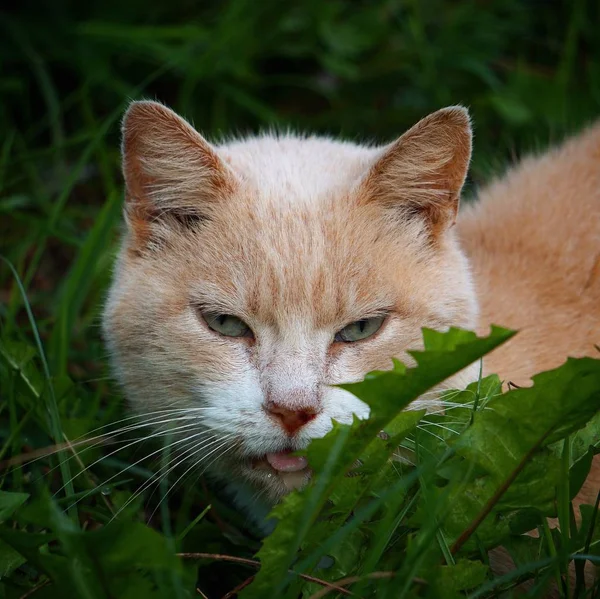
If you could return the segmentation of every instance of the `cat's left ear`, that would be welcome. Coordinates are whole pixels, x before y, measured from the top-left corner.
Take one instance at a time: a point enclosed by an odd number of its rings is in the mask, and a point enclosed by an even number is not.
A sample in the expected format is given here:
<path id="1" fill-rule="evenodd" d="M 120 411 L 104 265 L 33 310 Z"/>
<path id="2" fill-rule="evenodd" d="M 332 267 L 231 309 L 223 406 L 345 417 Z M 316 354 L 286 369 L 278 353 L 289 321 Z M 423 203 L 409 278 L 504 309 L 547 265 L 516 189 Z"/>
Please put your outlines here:
<path id="1" fill-rule="evenodd" d="M 391 208 L 403 219 L 422 218 L 431 232 L 436 235 L 454 224 L 458 211 L 460 193 L 466 177 L 470 160 L 472 143 L 472 133 L 469 115 L 465 108 L 456 106 L 442 109 L 424 118 L 394 142 L 386 147 L 361 184 L 360 196 L 367 202 L 376 202 Z"/>
<path id="2" fill-rule="evenodd" d="M 126 187 L 126 216 L 136 244 L 141 245 L 174 229 L 188 226 L 210 216 L 211 210 L 218 209 L 220 202 L 230 194 L 236 184 L 235 176 L 210 144 L 186 121 L 164 105 L 151 101 L 133 102 L 125 114 L 122 125 L 123 139 L 122 145 L 123 171 Z"/>

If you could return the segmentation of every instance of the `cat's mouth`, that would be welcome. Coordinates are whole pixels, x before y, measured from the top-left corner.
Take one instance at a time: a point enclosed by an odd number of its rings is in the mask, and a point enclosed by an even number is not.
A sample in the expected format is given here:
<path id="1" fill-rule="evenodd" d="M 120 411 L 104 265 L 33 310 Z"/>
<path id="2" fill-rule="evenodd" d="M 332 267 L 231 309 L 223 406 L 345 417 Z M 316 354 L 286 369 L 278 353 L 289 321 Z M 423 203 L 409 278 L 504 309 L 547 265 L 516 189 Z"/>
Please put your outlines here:
<path id="1" fill-rule="evenodd" d="M 288 473 L 293 472 L 297 472 L 302 470 L 308 468 L 308 462 L 306 458 L 302 456 L 291 456 L 292 450 L 287 450 L 275 453 L 267 453 L 264 459 L 275 471 Z"/>
<path id="2" fill-rule="evenodd" d="M 261 457 L 252 460 L 251 467 L 254 471 L 263 472 L 270 477 L 277 476 L 289 491 L 302 487 L 309 479 L 311 472 L 306 458 L 302 456 L 294 456 L 290 454 L 294 451 L 290 449 L 275 453 L 268 453 Z"/>

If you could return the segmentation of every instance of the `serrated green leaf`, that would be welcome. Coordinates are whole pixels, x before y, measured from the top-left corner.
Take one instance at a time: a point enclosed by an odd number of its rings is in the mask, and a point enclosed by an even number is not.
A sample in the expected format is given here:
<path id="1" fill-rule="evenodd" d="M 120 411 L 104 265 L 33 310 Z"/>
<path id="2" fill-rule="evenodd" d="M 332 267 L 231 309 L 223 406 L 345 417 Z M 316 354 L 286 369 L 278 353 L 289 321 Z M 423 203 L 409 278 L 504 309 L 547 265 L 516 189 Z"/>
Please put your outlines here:
<path id="1" fill-rule="evenodd" d="M 473 424 L 455 444 L 456 451 L 491 474 L 500 478 L 505 477 L 518 466 L 523 457 L 534 447 L 547 445 L 564 437 L 586 424 L 596 413 L 600 404 L 600 367 L 597 361 L 585 358 L 577 360 L 571 359 L 560 368 L 535 376 L 533 387 L 517 389 L 489 401 L 486 405 L 486 409 L 478 413 Z"/>
<path id="2" fill-rule="evenodd" d="M 370 405 L 371 415 L 368 421 L 356 421 L 350 426 L 335 425 L 325 438 L 313 440 L 307 451 L 309 462 L 315 473 L 315 480 L 307 489 L 289 496 L 271 513 L 279 522 L 275 531 L 264 543 L 258 555 L 263 565 L 253 583 L 241 592 L 244 597 L 263 597 L 268 594 L 280 595 L 290 577 L 287 573 L 310 527 L 324 507 L 335 486 L 352 469 L 380 432 L 396 418 L 409 403 L 453 374 L 463 369 L 511 337 L 514 333 L 494 327 L 488 337 L 478 338 L 475 334 L 456 329 L 443 333 L 433 331 L 425 332 L 425 346 L 431 348 L 420 352 L 412 352 L 418 367 L 407 369 L 399 368 L 370 377 L 363 382 L 342 386 Z M 417 413 L 407 430 L 422 416 Z M 351 501 L 345 508 L 350 509 Z"/>
<path id="3" fill-rule="evenodd" d="M 472 425 L 452 443 L 457 453 L 484 473 L 462 490 L 457 490 L 445 523 L 446 529 L 455 539 L 474 525 L 477 518 L 487 510 L 489 515 L 477 524 L 478 536 L 487 547 L 493 546 L 510 533 L 505 519 L 510 510 L 534 508 L 542 514 L 556 515 L 555 505 L 556 489 L 560 484 L 560 459 L 548 445 L 567 436 L 596 415 L 600 398 L 600 361 L 584 358 L 569 360 L 559 368 L 536 376 L 532 387 L 518 389 L 488 400 L 484 410 L 477 413 Z"/>

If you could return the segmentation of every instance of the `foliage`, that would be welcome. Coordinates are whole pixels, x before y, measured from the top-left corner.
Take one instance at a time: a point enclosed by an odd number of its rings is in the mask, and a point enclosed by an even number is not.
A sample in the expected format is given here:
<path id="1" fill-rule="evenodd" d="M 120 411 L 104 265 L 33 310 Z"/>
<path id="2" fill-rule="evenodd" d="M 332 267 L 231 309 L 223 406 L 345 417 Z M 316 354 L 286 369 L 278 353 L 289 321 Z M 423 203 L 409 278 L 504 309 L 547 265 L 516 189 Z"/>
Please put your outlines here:
<path id="1" fill-rule="evenodd" d="M 378 375 L 351 390 L 373 405 L 372 420 L 335 429 L 307 450 L 318 474 L 308 489 L 290 496 L 274 513 L 285 518 L 263 544 L 251 524 L 203 481 L 170 490 L 180 472 L 157 482 L 162 457 L 154 445 L 139 444 L 131 421 L 122 420 L 118 436 L 103 427 L 127 418 L 119 391 L 110 382 L 97 317 L 107 286 L 121 215 L 118 121 L 130 98 L 156 97 L 183 113 L 210 137 L 273 126 L 307 129 L 349 138 L 390 140 L 427 113 L 446 104 L 462 103 L 470 107 L 476 127 L 475 157 L 467 194 L 514 155 L 559 138 L 600 115 L 600 4 L 589 0 L 567 2 L 402 0 L 303 2 L 149 0 L 34 3 L 28 0 L 0 14 L 0 132 L 0 254 L 0 323 L 0 597 L 187 597 L 200 589 L 212 599 L 257 576 L 241 593 L 250 596 L 310 597 L 328 588 L 299 574 L 327 581 L 359 577 L 349 588 L 357 596 L 487 597 L 531 577 L 538 597 L 575 562 L 580 581 L 584 555 L 597 560 L 600 518 L 593 506 L 582 506 L 581 519 L 570 518 L 569 501 L 586 476 L 600 439 L 597 361 L 579 359 L 537 379 L 535 387 L 503 393 L 494 377 L 447 396 L 445 413 L 400 412 L 411 398 L 465 361 L 475 360 L 507 335 L 498 329 L 484 342 L 462 332 L 428 339 L 431 349 L 419 357 L 419 369 Z M 507 546 L 518 567 L 505 576 L 493 576 L 487 564 L 489 547 Z M 557 514 L 565 525 L 559 533 L 546 519 Z M 585 596 L 576 583 L 562 592 Z M 522 536 L 537 527 L 539 538 Z M 96 443 L 82 440 L 104 434 Z"/>
<path id="2" fill-rule="evenodd" d="M 570 359 L 561 368 L 536 376 L 532 387 L 501 392 L 501 383 L 494 375 L 478 381 L 462 391 L 444 393 L 439 411 L 404 411 L 411 401 L 511 337 L 511 332 L 493 328 L 489 337 L 480 339 L 459 329 L 443 333 L 425 330 L 425 350 L 413 353 L 418 366 L 408 369 L 398 362 L 393 371 L 372 374 L 363 382 L 345 386 L 372 407 L 370 420 L 335 426 L 327 436 L 313 441 L 306 452 L 315 476 L 304 490 L 291 494 L 272 511 L 277 524 L 257 553 L 261 569 L 241 592 L 241 597 L 321 597 L 326 590 L 335 595 L 352 583 L 355 594 L 366 597 L 463 597 L 467 591 L 486 598 L 532 577 L 543 593 L 553 578 L 570 582 L 564 575 L 573 559 L 600 563 L 600 525 L 597 518 L 598 506 L 583 506 L 581 521 L 552 532 L 546 521 L 570 506 L 570 500 L 589 471 L 590 463 L 584 456 L 600 450 L 600 359 Z M 136 521 L 135 512 L 119 509 L 129 502 L 128 492 L 82 481 L 75 475 L 72 483 L 83 488 L 62 499 L 51 499 L 38 478 L 35 499 L 23 492 L 0 493 L 0 564 L 4 575 L 4 597 L 20 597 L 33 586 L 36 596 L 111 597 L 191 597 L 193 589 L 206 586 L 201 572 L 197 580 L 193 562 L 176 558 L 186 556 L 184 549 L 196 549 L 189 557 L 218 558 L 226 541 L 214 539 L 214 527 L 202 520 L 192 523 L 193 542 L 186 542 L 190 528 L 185 520 L 176 524 L 181 530 L 172 531 L 167 513 L 162 534 Z M 507 547 L 516 561 L 516 570 L 504 577 L 495 576 L 489 566 L 489 551 L 500 545 Z M 226 531 L 236 547 L 230 560 L 253 551 L 252 539 Z M 523 537 L 523 533 L 538 526 L 547 532 L 539 538 Z M 79 517 L 70 517 L 63 504 L 77 505 L 80 498 Z M 581 568 L 577 581 L 580 597 L 586 596 L 585 585 Z M 84 448 L 72 454 L 94 466 Z M 4 346 L 4 356 L 13 356 L 13 348 Z"/>
<path id="3" fill-rule="evenodd" d="M 488 574 L 486 551 L 521 537 L 523 518 L 531 529 L 556 513 L 556 489 L 570 484 L 560 462 L 563 445 L 574 446 L 591 431 L 577 432 L 590 421 L 597 435 L 600 390 L 600 361 L 591 359 L 571 360 L 557 370 L 537 376 L 533 387 L 501 393 L 498 378 L 493 376 L 470 385 L 464 392 L 452 394 L 451 409 L 429 415 L 402 411 L 408 402 L 445 375 L 444 369 L 456 370 L 510 336 L 497 329 L 485 341 L 462 337 L 458 330 L 443 335 L 430 332 L 435 349 L 415 354 L 419 367 L 410 371 L 398 366 L 395 370 L 347 387 L 372 406 L 371 420 L 337 427 L 323 439 L 314 441 L 308 449 L 308 458 L 317 475 L 312 485 L 275 508 L 273 514 L 280 522 L 258 553 L 263 565 L 257 577 L 241 596 L 248 597 L 280 596 L 295 597 L 301 589 L 306 597 L 319 591 L 298 581 L 297 572 L 310 572 L 332 582 L 352 575 L 362 582 L 360 596 L 393 597 L 431 596 L 460 598 L 461 592 L 479 587 Z M 539 578 L 556 562 L 567 568 L 567 562 L 587 547 L 579 542 L 588 531 L 575 529 L 558 537 L 558 557 L 545 563 L 545 570 L 517 560 L 517 566 L 531 567 Z M 412 466 L 395 459 L 398 445 L 413 433 Z M 536 543 L 540 558 L 550 555 L 543 538 Z M 585 552 L 600 551 L 600 539 L 595 538 Z M 580 456 L 571 453 L 566 469 L 571 469 Z M 395 574 L 391 579 L 375 576 L 381 571 Z M 511 586 L 508 579 L 493 584 Z M 432 426 L 441 434 L 430 434 Z M 387 433 L 382 440 L 379 430 Z"/>

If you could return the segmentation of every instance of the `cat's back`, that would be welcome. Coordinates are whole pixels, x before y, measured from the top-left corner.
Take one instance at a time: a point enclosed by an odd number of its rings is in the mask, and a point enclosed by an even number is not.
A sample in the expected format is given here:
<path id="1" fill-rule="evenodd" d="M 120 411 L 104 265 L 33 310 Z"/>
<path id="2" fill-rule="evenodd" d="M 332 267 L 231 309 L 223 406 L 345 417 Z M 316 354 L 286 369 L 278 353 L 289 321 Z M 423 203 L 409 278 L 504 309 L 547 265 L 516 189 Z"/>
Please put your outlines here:
<path id="1" fill-rule="evenodd" d="M 557 366 L 567 357 L 598 354 L 593 344 L 600 344 L 600 122 L 583 132 L 541 156 L 527 158 L 501 178 L 481 191 L 477 202 L 465 207 L 458 220 L 458 230 L 463 246 L 471 260 L 481 304 L 481 328 L 485 331 L 492 322 L 520 330 L 515 339 L 489 357 L 487 368 L 516 383 L 525 382 L 534 373 Z"/>

